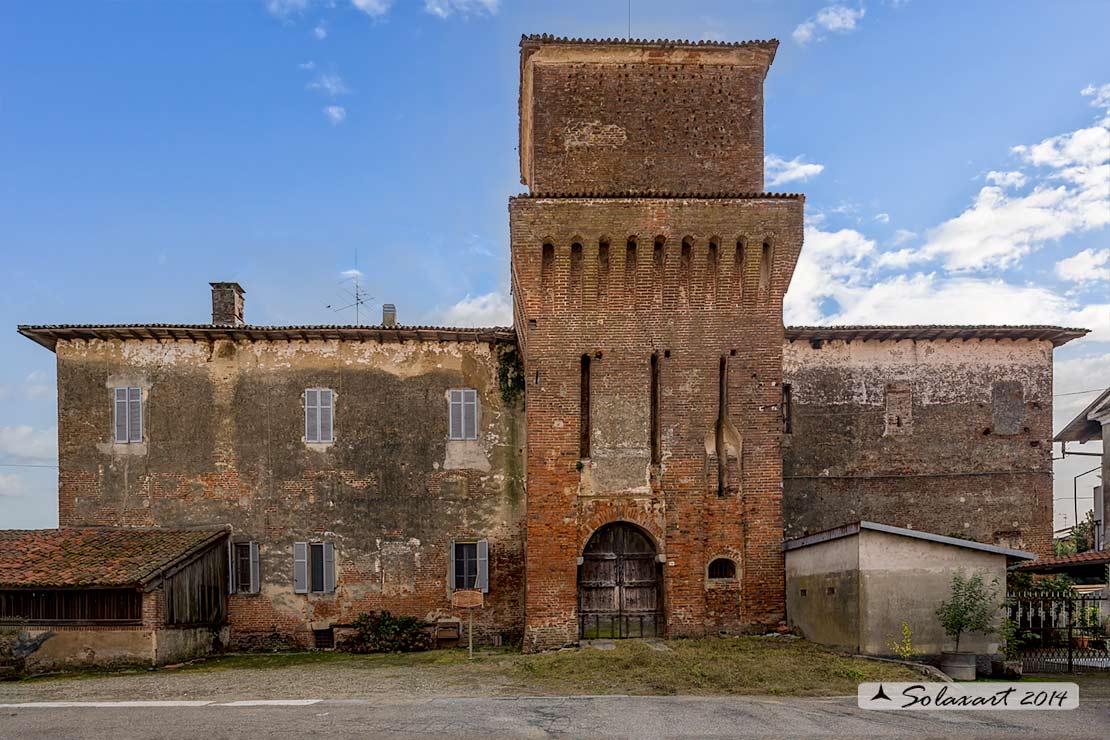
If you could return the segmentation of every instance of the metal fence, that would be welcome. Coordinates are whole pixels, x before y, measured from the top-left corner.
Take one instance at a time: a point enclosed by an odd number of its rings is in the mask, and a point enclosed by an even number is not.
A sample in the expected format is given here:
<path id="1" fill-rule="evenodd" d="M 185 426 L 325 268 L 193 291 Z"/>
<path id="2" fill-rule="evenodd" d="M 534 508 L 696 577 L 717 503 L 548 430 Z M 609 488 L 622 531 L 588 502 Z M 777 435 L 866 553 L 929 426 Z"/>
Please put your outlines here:
<path id="1" fill-rule="evenodd" d="M 1007 601 L 1008 616 L 1018 625 L 1019 650 L 1024 672 L 1037 673 L 1097 671 L 1110 671 L 1110 595 L 1105 593 L 1082 595 L 1043 591 L 1031 591 L 1011 594 Z"/>

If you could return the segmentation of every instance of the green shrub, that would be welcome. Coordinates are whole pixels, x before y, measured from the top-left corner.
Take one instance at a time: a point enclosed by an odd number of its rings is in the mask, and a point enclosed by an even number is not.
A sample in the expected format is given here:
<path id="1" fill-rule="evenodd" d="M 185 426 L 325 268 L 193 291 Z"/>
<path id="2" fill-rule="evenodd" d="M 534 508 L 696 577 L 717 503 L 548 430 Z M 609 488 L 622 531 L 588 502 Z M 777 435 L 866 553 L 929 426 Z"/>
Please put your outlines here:
<path id="1" fill-rule="evenodd" d="M 433 639 L 424 622 L 412 616 L 395 616 L 386 611 L 359 614 L 354 621 L 354 633 L 340 643 L 339 650 L 355 653 L 388 652 L 388 653 L 424 651 L 433 647 Z"/>

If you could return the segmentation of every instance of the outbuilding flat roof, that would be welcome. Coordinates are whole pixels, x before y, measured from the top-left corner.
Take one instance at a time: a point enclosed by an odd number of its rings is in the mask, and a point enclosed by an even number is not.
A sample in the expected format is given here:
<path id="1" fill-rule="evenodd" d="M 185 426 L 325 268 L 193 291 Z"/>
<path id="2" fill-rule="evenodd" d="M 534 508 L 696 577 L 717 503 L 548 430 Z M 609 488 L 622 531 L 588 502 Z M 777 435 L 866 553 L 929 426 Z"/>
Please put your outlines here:
<path id="1" fill-rule="evenodd" d="M 785 551 L 794 550 L 833 540 L 855 535 L 864 529 L 970 549 L 1005 555 L 1009 557 L 1031 560 L 1038 557 L 1033 553 L 946 536 L 867 521 L 859 521 L 797 538 L 784 541 L 781 548 Z"/>
<path id="2" fill-rule="evenodd" d="M 158 579 L 162 571 L 207 548 L 227 536 L 227 529 L 188 529 L 66 527 L 57 529 L 33 530 L 0 530 L 0 588 L 118 587 L 139 586 Z"/>

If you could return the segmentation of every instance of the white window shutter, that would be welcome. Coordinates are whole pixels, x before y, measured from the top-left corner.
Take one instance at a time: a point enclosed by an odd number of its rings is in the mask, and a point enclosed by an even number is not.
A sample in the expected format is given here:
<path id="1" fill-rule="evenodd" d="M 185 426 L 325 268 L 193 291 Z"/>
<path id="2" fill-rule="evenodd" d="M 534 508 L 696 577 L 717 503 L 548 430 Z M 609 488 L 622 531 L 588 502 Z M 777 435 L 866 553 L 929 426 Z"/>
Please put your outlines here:
<path id="1" fill-rule="evenodd" d="M 336 581 L 335 575 L 334 546 L 333 542 L 323 542 L 324 573 L 324 592 L 331 593 L 335 591 Z"/>
<path id="2" fill-rule="evenodd" d="M 128 388 L 128 442 L 141 442 L 143 438 L 142 431 L 142 413 L 141 388 Z"/>
<path id="3" fill-rule="evenodd" d="M 128 413 L 127 392 L 127 388 L 116 388 L 114 391 L 114 441 L 118 443 L 126 443 L 128 439 L 127 429 Z"/>
<path id="4" fill-rule="evenodd" d="M 463 395 L 461 390 L 450 390 L 449 415 L 449 439 L 463 439 Z"/>
<path id="5" fill-rule="evenodd" d="M 249 587 L 250 593 L 260 593 L 260 574 L 259 545 L 255 542 L 249 543 L 250 557 L 250 577 L 251 581 Z"/>
<path id="6" fill-rule="evenodd" d="M 451 593 L 455 590 L 456 584 L 455 547 L 455 541 L 453 540 L 449 541 L 448 561 L 448 589 Z"/>
<path id="7" fill-rule="evenodd" d="M 488 540 L 482 539 L 477 542 L 477 558 L 478 572 L 475 587 L 485 594 L 489 589 L 489 569 L 488 546 Z"/>
<path id="8" fill-rule="evenodd" d="M 316 389 L 307 389 L 304 394 L 305 412 L 305 438 L 306 442 L 318 442 L 319 438 L 318 434 L 319 430 L 318 415 L 318 393 Z"/>
<path id="9" fill-rule="evenodd" d="M 476 390 L 466 390 L 463 392 L 464 404 L 464 438 L 469 439 L 477 439 L 477 401 Z"/>
<path id="10" fill-rule="evenodd" d="M 228 570 L 228 593 L 235 593 L 236 589 L 235 578 L 235 569 L 234 546 L 229 537 L 227 544 L 227 551 L 229 567 Z"/>
<path id="11" fill-rule="evenodd" d="M 294 593 L 308 593 L 308 542 L 294 542 L 293 547 L 293 571 Z"/>
<path id="12" fill-rule="evenodd" d="M 329 389 L 321 389 L 319 392 L 319 416 L 320 429 L 319 442 L 329 442 L 333 441 L 333 416 L 332 391 Z"/>

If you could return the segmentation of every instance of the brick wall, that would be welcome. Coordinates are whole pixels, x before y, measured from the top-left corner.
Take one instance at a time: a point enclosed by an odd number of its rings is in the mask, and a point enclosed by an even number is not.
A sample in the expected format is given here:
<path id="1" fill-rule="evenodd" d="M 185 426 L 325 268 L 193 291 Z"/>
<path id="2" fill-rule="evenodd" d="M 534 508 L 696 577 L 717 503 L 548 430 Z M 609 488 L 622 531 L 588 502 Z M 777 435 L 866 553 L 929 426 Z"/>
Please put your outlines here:
<path id="1" fill-rule="evenodd" d="M 174 342 L 99 340 L 58 343 L 60 525 L 165 526 L 232 525 L 232 540 L 260 543 L 261 594 L 230 597 L 232 643 L 240 646 L 311 645 L 311 630 L 349 622 L 361 611 L 383 609 L 428 619 L 453 618 L 447 581 L 449 544 L 453 538 L 487 538 L 490 544 L 490 589 L 486 607 L 476 617 L 476 634 L 519 639 L 522 628 L 524 493 L 522 458 L 524 439 L 520 401 L 506 400 L 498 377 L 504 363 L 516 368 L 514 345 L 477 342 L 242 341 Z M 292 593 L 292 542 L 326 539 L 335 543 L 337 589 L 333 595 Z M 144 396 L 144 443 L 131 445 L 112 443 L 112 387 L 139 386 Z M 329 446 L 304 443 L 303 389 L 329 387 L 335 392 L 335 442 Z M 477 388 L 480 408 L 478 441 L 449 442 L 447 390 L 458 387 Z"/>
<path id="2" fill-rule="evenodd" d="M 651 190 L 681 192 L 757 192 L 763 189 L 763 82 L 778 43 L 754 42 L 741 45 L 561 43 L 547 43 L 532 39 L 521 42 L 521 180 L 535 192 Z"/>
<path id="3" fill-rule="evenodd" d="M 525 647 L 536 650 L 576 640 L 577 559 L 593 530 L 610 521 L 632 521 L 650 534 L 665 558 L 663 599 L 667 633 L 674 637 L 776 622 L 783 615 L 780 420 L 782 325 L 781 302 L 801 246 L 803 202 L 799 199 L 595 198 L 518 198 L 510 202 L 514 307 L 525 353 L 528 435 L 527 463 L 529 487 Z M 736 557 L 740 580 L 732 592 L 706 588 L 706 563 L 724 552 Z M 590 458 L 579 457 L 581 356 L 590 355 Z M 658 354 L 660 464 L 651 463 L 649 396 L 651 355 Z M 726 371 L 727 419 L 718 435 L 721 359 Z M 719 468 L 729 477 L 720 496 Z"/>
<path id="4" fill-rule="evenodd" d="M 785 349 L 784 381 L 792 386 L 792 432 L 784 449 L 784 510 L 787 536 L 796 536 L 862 519 L 1023 549 L 1044 554 L 1051 553 L 1052 521 L 1052 345 L 1050 341 L 973 339 L 965 341 L 944 340 L 788 342 Z"/>

